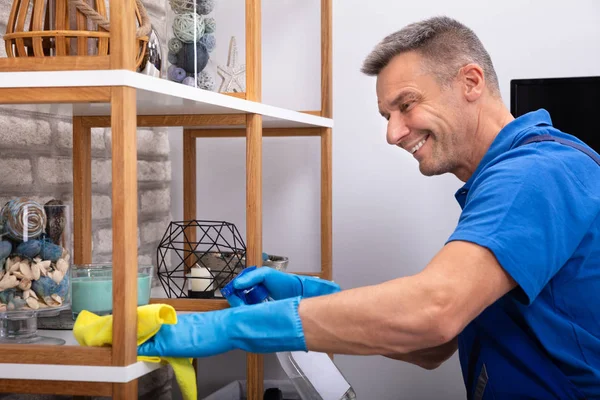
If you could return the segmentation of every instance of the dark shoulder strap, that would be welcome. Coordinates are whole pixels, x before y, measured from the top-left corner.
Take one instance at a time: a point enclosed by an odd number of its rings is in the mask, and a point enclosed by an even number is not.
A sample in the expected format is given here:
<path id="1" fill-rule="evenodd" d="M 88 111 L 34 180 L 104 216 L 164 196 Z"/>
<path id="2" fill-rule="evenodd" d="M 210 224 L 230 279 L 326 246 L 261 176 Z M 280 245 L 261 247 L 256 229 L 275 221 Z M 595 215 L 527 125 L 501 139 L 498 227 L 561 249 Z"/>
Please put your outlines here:
<path id="1" fill-rule="evenodd" d="M 588 148 L 578 143 L 547 134 L 544 134 L 531 137 L 518 145 L 517 147 L 531 143 L 535 143 L 539 142 L 550 141 L 556 142 L 576 149 L 582 152 L 587 155 L 591 158 L 600 166 L 600 157 Z"/>

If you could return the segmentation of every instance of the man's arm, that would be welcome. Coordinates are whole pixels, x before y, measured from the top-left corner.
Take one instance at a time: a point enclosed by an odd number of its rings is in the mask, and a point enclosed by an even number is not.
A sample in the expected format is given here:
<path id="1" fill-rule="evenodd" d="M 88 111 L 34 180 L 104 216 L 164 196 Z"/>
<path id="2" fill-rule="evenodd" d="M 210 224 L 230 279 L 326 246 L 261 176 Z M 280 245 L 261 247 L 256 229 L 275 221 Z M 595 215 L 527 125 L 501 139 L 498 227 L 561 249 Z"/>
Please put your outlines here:
<path id="1" fill-rule="evenodd" d="M 442 345 L 449 342 L 459 334 L 466 325 L 487 307 L 516 286 L 514 280 L 501 268 L 493 254 L 488 250 L 472 243 L 455 241 L 448 244 L 439 252 L 423 271 L 415 275 L 390 281 L 377 285 L 353 289 L 326 296 L 305 299 L 300 302 L 299 310 L 307 346 L 309 350 L 342 354 L 386 355 L 393 354 L 405 354 Z"/>
<path id="2" fill-rule="evenodd" d="M 439 346 L 418 350 L 404 354 L 395 354 L 385 355 L 386 357 L 397 360 L 403 361 L 414 364 L 428 370 L 432 370 L 438 367 L 455 353 L 458 348 L 458 340 L 456 336 L 453 340 Z"/>

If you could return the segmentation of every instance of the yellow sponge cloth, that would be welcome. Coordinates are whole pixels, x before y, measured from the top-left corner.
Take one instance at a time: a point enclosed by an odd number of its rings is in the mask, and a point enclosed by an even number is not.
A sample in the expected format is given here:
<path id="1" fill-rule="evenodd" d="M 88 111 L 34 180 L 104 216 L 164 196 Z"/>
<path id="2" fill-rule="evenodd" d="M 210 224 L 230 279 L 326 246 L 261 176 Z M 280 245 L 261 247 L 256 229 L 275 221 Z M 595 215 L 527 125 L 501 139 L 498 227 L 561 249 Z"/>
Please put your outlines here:
<path id="1" fill-rule="evenodd" d="M 113 315 L 100 316 L 84 310 L 78 316 L 73 329 L 73 334 L 80 345 L 98 347 L 112 345 L 112 327 Z M 138 346 L 154 336 L 163 324 L 177 324 L 177 316 L 174 308 L 164 304 L 151 304 L 137 307 L 137 342 Z M 171 365 L 183 396 L 185 400 L 197 400 L 197 389 L 195 372 L 192 363 L 192 359 L 182 358 L 137 356 L 139 361 L 158 363 L 167 363 Z"/>

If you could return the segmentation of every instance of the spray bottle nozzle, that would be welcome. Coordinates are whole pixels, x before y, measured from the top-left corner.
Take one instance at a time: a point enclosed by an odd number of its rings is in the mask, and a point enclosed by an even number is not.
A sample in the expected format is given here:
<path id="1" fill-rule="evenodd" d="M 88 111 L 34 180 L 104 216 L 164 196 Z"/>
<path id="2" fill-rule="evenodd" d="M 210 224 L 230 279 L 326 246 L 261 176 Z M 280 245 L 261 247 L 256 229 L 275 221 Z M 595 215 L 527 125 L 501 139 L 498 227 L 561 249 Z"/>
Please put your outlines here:
<path id="1" fill-rule="evenodd" d="M 234 281 L 245 274 L 256 269 L 256 266 L 252 266 L 243 270 L 220 291 L 226 299 L 234 295 L 240 298 L 247 305 L 255 304 L 263 302 L 269 298 L 269 292 L 263 284 L 258 284 L 249 288 L 241 289 L 236 289 L 234 286 Z"/>

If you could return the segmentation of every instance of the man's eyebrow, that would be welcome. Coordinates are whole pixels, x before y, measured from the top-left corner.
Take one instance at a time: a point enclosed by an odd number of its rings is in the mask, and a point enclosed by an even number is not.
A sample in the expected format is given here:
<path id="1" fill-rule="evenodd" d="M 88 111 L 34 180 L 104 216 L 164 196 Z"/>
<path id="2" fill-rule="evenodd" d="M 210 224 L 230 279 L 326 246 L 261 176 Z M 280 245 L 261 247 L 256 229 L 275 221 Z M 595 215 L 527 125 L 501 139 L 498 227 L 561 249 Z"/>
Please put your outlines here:
<path id="1" fill-rule="evenodd" d="M 416 93 L 412 91 L 410 91 L 404 90 L 399 93 L 390 104 L 391 106 L 395 106 L 409 98 L 412 100 L 416 99 L 418 97 Z"/>

